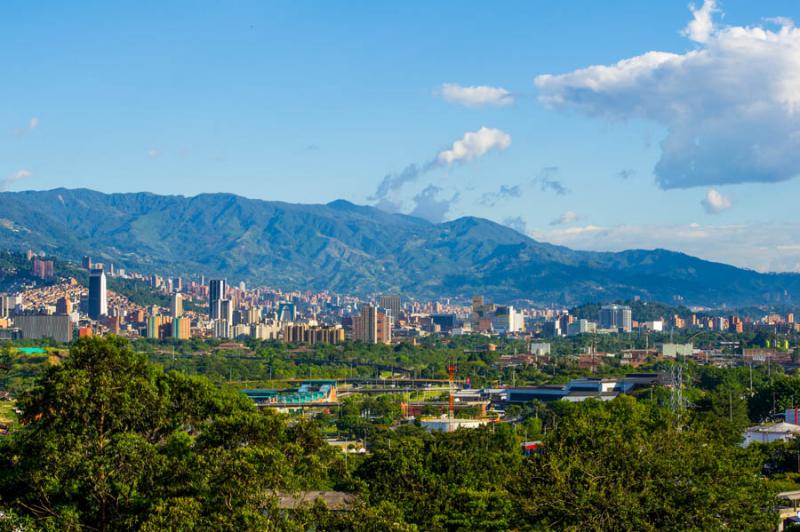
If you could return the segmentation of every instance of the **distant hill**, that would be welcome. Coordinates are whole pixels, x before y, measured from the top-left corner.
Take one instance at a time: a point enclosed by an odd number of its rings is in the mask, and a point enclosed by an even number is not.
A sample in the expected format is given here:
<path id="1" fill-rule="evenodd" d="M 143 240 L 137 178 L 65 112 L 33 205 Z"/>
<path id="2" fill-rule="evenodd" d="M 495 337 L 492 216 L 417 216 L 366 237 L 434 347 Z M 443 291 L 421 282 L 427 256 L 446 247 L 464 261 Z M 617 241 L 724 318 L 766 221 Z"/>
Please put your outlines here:
<path id="1" fill-rule="evenodd" d="M 667 302 L 680 295 L 684 303 L 713 306 L 794 303 L 800 300 L 800 274 L 762 274 L 665 250 L 634 250 L 617 253 L 584 252 L 535 241 L 511 229 L 484 219 L 468 217 L 440 224 L 338 200 L 322 206 L 254 200 L 228 194 L 203 194 L 192 197 L 155 195 L 150 193 L 106 194 L 90 190 L 57 189 L 49 191 L 0 192 L 0 248 L 19 250 L 30 248 L 73 259 L 86 255 L 130 268 L 171 274 L 197 272 L 292 289 L 327 289 L 347 293 L 396 292 L 422 297 L 441 296 L 468 296 L 478 292 L 500 301 L 527 299 L 545 303 L 573 304 L 634 298 Z"/>

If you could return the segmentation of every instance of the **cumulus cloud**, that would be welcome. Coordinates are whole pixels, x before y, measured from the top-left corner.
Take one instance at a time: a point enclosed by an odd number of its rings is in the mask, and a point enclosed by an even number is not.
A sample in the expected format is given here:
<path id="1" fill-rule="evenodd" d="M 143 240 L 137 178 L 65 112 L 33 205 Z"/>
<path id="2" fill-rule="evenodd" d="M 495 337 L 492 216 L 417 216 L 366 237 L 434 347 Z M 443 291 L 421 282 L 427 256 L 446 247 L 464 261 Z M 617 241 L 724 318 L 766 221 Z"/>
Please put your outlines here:
<path id="1" fill-rule="evenodd" d="M 694 5 L 690 5 L 690 10 L 693 14 L 693 18 L 684 29 L 682 34 L 691 40 L 700 43 L 706 43 L 714 30 L 713 13 L 717 10 L 715 0 L 706 0 L 700 8 L 696 8 Z"/>
<path id="2" fill-rule="evenodd" d="M 443 190 L 439 187 L 431 184 L 417 194 L 413 198 L 415 206 L 409 215 L 423 218 L 435 223 L 443 222 L 452 205 L 458 201 L 459 197 L 458 193 L 453 194 L 450 198 L 440 198 L 439 195 Z"/>
<path id="3" fill-rule="evenodd" d="M 776 182 L 794 178 L 800 171 L 800 31 L 785 19 L 777 26 L 716 26 L 713 20 L 716 4 L 708 1 L 700 9 L 693 9 L 693 17 L 684 34 L 698 44 L 696 48 L 684 53 L 653 51 L 608 65 L 596 65 L 559 75 L 540 75 L 534 79 L 541 102 L 554 108 L 575 111 L 590 116 L 616 120 L 643 119 L 660 124 L 668 131 L 661 145 L 661 155 L 654 171 L 658 185 L 666 189 L 750 182 Z"/>
<path id="4" fill-rule="evenodd" d="M 574 222 L 578 219 L 578 215 L 573 211 L 566 211 L 557 218 L 551 221 L 549 225 L 564 225 L 569 224 Z"/>
<path id="5" fill-rule="evenodd" d="M 607 227 L 592 225 L 534 230 L 528 232 L 535 239 L 583 250 L 604 251 L 620 251 L 628 249 L 648 249 L 663 248 L 682 252 L 705 259 L 762 271 L 791 271 L 800 272 L 800 224 L 702 225 L 694 223 L 670 225 L 622 225 Z M 764 234 L 770 234 L 769 238 L 764 238 Z"/>
<path id="6" fill-rule="evenodd" d="M 520 233 L 525 234 L 527 233 L 527 224 L 524 219 L 520 215 L 515 217 L 508 217 L 503 220 L 502 224 L 510 228 L 515 230 Z"/>
<path id="7" fill-rule="evenodd" d="M 6 191 L 15 183 L 21 180 L 28 178 L 32 175 L 31 171 L 22 169 L 8 176 L 0 181 L 0 191 Z"/>
<path id="8" fill-rule="evenodd" d="M 465 133 L 463 137 L 452 144 L 451 148 L 443 151 L 439 153 L 436 160 L 441 164 L 452 164 L 456 162 L 469 161 L 482 156 L 492 150 L 506 150 L 511 144 L 511 136 L 499 129 L 493 128 L 481 127 L 478 131 Z"/>
<path id="9" fill-rule="evenodd" d="M 442 151 L 434 158 L 423 164 L 409 164 L 400 172 L 386 174 L 369 200 L 376 202 L 376 206 L 385 210 L 399 210 L 401 202 L 396 197 L 404 185 L 415 181 L 421 176 L 435 169 L 449 166 L 453 164 L 469 161 L 476 159 L 493 150 L 505 150 L 511 145 L 511 136 L 498 129 L 482 127 L 477 131 L 465 133 L 463 137 L 452 144 L 451 148 Z"/>
<path id="10" fill-rule="evenodd" d="M 732 203 L 730 199 L 719 192 L 715 189 L 709 189 L 705 197 L 701 200 L 701 204 L 706 212 L 709 214 L 716 214 L 732 207 Z"/>
<path id="11" fill-rule="evenodd" d="M 513 104 L 514 99 L 511 93 L 505 89 L 499 87 L 483 86 L 463 86 L 456 84 L 446 83 L 441 86 L 438 92 L 446 101 L 470 107 L 489 106 L 504 106 Z"/>
<path id="12" fill-rule="evenodd" d="M 558 177 L 559 175 L 559 168 L 554 166 L 544 167 L 536 178 L 532 180 L 531 184 L 539 187 L 542 192 L 553 192 L 558 195 L 565 195 L 569 193 L 569 190 Z"/>
<path id="13" fill-rule="evenodd" d="M 521 186 L 517 185 L 501 185 L 498 191 L 484 193 L 481 197 L 479 201 L 482 205 L 490 206 L 494 206 L 499 202 L 506 199 L 521 197 L 523 192 Z"/>

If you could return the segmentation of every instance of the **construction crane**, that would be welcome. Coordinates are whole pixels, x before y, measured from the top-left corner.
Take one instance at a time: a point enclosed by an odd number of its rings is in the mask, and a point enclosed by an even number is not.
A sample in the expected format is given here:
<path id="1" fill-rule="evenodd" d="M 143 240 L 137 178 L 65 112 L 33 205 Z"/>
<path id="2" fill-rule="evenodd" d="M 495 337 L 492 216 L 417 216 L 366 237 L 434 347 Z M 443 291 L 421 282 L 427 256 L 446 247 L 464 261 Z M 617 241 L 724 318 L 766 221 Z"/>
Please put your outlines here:
<path id="1" fill-rule="evenodd" d="M 448 367 L 449 385 L 449 399 L 448 422 L 448 426 L 447 431 L 451 433 L 454 429 L 455 397 L 455 377 L 456 367 L 454 361 L 451 361 Z"/>

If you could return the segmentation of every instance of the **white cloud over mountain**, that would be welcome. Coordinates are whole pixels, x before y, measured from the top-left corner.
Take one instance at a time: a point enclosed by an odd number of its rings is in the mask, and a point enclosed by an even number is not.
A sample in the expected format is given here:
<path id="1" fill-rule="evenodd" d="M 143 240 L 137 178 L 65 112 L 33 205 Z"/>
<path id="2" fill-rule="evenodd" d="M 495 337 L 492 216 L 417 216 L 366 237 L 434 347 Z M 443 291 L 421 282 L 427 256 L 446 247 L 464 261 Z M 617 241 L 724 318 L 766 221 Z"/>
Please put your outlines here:
<path id="1" fill-rule="evenodd" d="M 21 180 L 27 179 L 32 176 L 32 172 L 28 170 L 23 169 L 16 172 L 8 176 L 0 181 L 0 191 L 5 191 L 9 189 L 13 184 Z"/>
<path id="2" fill-rule="evenodd" d="M 600 251 L 620 251 L 628 249 L 650 249 L 661 248 L 684 252 L 697 257 L 761 271 L 787 271 L 800 272 L 800 224 L 764 224 L 702 225 L 694 223 L 683 225 L 621 225 L 605 227 L 596 225 L 539 229 L 529 231 L 529 235 L 538 240 L 567 246 L 577 249 Z"/>
<path id="3" fill-rule="evenodd" d="M 692 8 L 693 18 L 683 33 L 698 46 L 685 53 L 653 51 L 608 65 L 596 65 L 560 75 L 539 75 L 534 81 L 541 102 L 556 109 L 571 110 L 590 116 L 614 120 L 644 119 L 666 127 L 667 134 L 661 145 L 661 156 L 655 168 L 656 182 L 665 189 L 753 182 L 776 182 L 790 179 L 800 174 L 800 32 L 788 19 L 774 19 L 758 26 L 718 26 L 714 24 L 715 2 L 707 0 L 701 8 Z"/>
<path id="4" fill-rule="evenodd" d="M 400 172 L 386 174 L 379 184 L 375 192 L 369 198 L 377 207 L 390 212 L 401 211 L 403 206 L 402 190 L 405 185 L 415 182 L 422 176 L 433 170 L 477 159 L 494 150 L 504 151 L 512 144 L 511 136 L 500 129 L 481 127 L 478 131 L 464 133 L 462 138 L 453 142 L 450 148 L 443 150 L 430 160 L 420 165 L 413 163 L 408 165 Z M 456 202 L 460 196 L 456 193 L 451 199 L 446 200 L 447 208 L 436 198 L 441 189 L 429 186 L 414 197 L 413 201 L 416 206 L 412 212 L 432 220 L 437 220 L 439 212 L 446 213 L 452 204 Z M 436 215 L 428 214 L 432 212 L 438 213 Z"/>

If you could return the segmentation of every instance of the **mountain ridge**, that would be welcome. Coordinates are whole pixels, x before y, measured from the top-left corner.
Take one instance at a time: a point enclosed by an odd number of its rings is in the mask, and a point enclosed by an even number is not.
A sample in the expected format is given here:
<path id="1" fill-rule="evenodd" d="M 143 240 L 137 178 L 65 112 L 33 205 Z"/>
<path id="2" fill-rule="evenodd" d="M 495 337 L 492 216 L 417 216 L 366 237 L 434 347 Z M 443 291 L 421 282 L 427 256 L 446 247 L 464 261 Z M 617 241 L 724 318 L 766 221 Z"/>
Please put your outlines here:
<path id="1" fill-rule="evenodd" d="M 490 220 L 469 216 L 438 224 L 403 214 L 396 214 L 338 199 L 325 204 L 301 204 L 253 199 L 229 193 L 206 193 L 193 196 L 161 195 L 147 192 L 106 194 L 89 189 L 60 189 L 0 193 L 0 247 L 17 250 L 30 248 L 77 260 L 85 254 L 129 268 L 173 274 L 200 272 L 290 289 L 326 289 L 346 293 L 399 292 L 420 297 L 485 295 L 501 300 L 527 299 L 542 303 L 573 304 L 635 297 L 710 306 L 797 302 L 800 298 L 800 274 L 760 273 L 659 248 L 606 252 L 580 251 L 536 240 Z"/>

